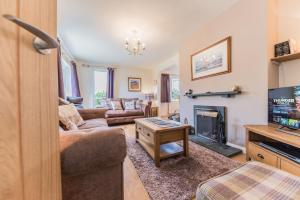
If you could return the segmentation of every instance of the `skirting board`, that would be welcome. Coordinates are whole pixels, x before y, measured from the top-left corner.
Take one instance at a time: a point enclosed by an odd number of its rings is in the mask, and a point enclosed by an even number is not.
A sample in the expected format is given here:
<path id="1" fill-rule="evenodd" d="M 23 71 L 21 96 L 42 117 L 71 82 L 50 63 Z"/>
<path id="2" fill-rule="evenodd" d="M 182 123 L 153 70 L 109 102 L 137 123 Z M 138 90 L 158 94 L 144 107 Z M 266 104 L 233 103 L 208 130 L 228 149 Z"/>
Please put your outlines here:
<path id="1" fill-rule="evenodd" d="M 245 155 L 246 151 L 246 148 L 232 143 L 229 142 L 225 143 L 229 146 L 231 146 L 236 148 L 242 150 Z"/>

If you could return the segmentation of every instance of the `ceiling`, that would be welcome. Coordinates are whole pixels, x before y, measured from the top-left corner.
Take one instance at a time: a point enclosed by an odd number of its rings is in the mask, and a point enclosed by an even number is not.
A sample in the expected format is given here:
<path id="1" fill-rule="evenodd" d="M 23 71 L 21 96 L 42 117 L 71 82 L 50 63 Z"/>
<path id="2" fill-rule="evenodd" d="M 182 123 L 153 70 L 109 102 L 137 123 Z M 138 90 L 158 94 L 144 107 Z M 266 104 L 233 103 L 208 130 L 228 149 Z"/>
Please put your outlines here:
<path id="1" fill-rule="evenodd" d="M 134 67 L 150 67 L 177 53 L 179 46 L 183 39 L 193 32 L 199 29 L 215 17 L 223 12 L 239 0 L 58 0 L 58 29 L 59 35 L 65 46 L 76 59 L 86 62 L 104 65 Z M 124 48 L 124 41 L 130 34 L 133 30 L 137 30 L 141 39 L 146 43 L 146 50 L 142 56 L 130 56 Z"/>

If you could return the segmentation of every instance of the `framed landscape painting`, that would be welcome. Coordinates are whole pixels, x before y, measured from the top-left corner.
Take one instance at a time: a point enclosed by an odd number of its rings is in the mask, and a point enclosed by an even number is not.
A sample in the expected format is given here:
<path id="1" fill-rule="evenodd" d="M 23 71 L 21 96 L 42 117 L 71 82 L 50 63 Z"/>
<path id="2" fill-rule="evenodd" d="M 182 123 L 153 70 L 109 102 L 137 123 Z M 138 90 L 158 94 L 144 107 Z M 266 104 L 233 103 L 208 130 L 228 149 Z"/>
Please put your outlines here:
<path id="1" fill-rule="evenodd" d="M 200 79 L 218 75 L 228 73 L 232 72 L 231 71 L 231 37 L 228 37 L 202 50 L 195 53 L 195 54 L 191 55 L 191 64 L 192 80 Z"/>
<path id="2" fill-rule="evenodd" d="M 140 92 L 141 90 L 141 78 L 139 78 L 129 77 L 128 80 L 128 91 L 133 92 Z"/>

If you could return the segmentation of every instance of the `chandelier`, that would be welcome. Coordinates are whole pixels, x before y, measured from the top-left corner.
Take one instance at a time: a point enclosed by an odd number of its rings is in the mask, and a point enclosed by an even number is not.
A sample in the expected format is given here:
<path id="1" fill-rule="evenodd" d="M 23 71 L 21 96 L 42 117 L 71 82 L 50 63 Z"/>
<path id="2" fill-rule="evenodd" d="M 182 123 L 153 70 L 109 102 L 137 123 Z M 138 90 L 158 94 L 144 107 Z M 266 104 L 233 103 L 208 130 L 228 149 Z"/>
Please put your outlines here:
<path id="1" fill-rule="evenodd" d="M 146 48 L 145 43 L 142 42 L 137 35 L 137 31 L 133 31 L 133 33 L 132 37 L 126 39 L 125 42 L 125 48 L 129 53 L 129 55 L 133 55 L 135 56 L 142 55 L 142 52 L 145 51 Z"/>

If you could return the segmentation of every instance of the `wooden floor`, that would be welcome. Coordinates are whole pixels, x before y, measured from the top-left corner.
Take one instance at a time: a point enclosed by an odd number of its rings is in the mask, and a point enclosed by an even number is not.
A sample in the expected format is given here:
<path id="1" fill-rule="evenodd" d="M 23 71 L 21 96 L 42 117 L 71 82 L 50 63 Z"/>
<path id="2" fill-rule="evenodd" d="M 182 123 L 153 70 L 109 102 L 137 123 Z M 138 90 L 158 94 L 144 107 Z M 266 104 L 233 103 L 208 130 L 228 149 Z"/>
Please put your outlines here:
<path id="1" fill-rule="evenodd" d="M 150 200 L 149 196 L 142 183 L 140 179 L 134 166 L 128 157 L 125 159 L 124 166 L 124 194 L 125 200 Z M 134 136 L 135 134 L 135 129 L 134 125 L 126 125 L 121 127 L 124 128 L 124 129 L 127 135 L 131 135 Z M 245 154 L 241 154 L 231 158 L 233 159 L 242 162 L 246 162 Z"/>

